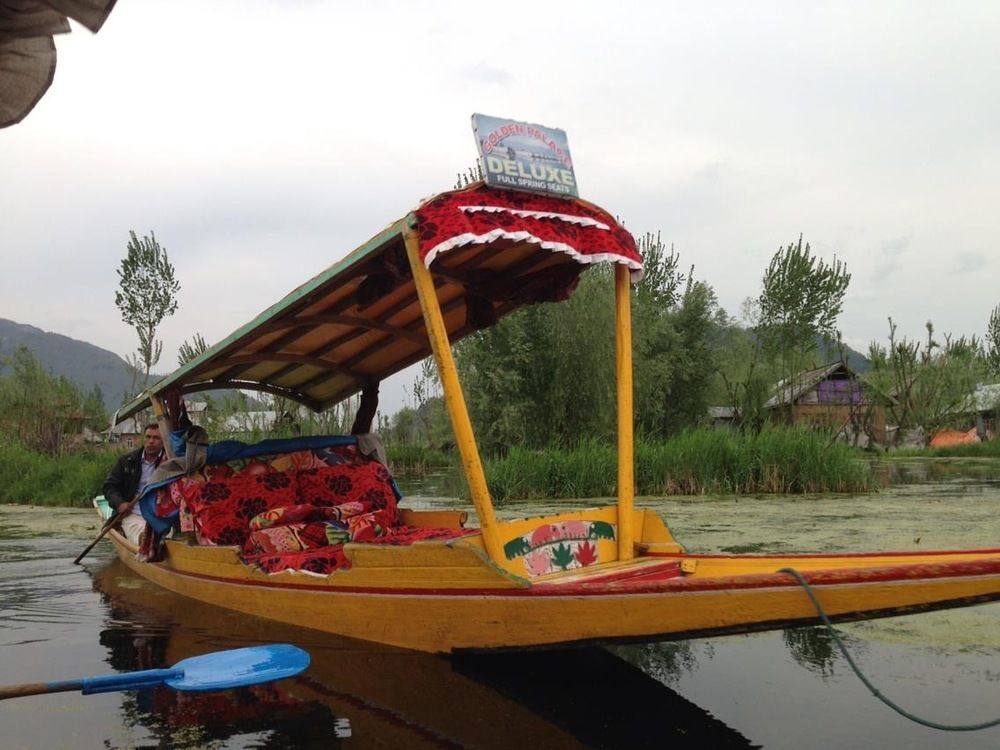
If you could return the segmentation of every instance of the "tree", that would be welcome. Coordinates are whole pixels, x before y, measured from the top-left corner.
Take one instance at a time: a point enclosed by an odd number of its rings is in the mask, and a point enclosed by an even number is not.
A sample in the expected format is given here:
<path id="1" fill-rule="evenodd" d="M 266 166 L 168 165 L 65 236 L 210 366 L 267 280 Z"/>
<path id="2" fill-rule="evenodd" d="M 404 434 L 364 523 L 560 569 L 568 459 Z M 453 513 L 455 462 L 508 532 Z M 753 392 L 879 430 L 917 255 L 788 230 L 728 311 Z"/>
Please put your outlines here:
<path id="1" fill-rule="evenodd" d="M 178 304 L 177 297 L 180 287 L 165 249 L 160 247 L 153 232 L 139 240 L 134 231 L 130 230 L 130 240 L 127 246 L 127 252 L 118 269 L 119 287 L 115 295 L 115 303 L 121 313 L 123 322 L 135 329 L 139 339 L 139 345 L 136 353 L 129 363 L 136 375 L 142 374 L 142 389 L 147 386 L 151 369 L 159 360 L 162 350 L 162 342 L 156 338 L 157 329 L 164 318 L 175 313 Z"/>
<path id="2" fill-rule="evenodd" d="M 975 336 L 954 338 L 949 333 L 943 336 L 943 344 L 935 339 L 933 322 L 926 322 L 927 338 L 923 345 L 905 338 L 896 340 L 896 323 L 889 317 L 889 344 L 886 348 L 874 341 L 869 348 L 870 371 L 866 376 L 866 383 L 889 400 L 891 415 L 902 429 L 922 427 L 927 435 L 946 426 L 967 427 L 969 399 L 985 373 L 986 363 L 981 343 Z"/>
<path id="3" fill-rule="evenodd" d="M 598 265 L 585 271 L 573 296 L 565 302 L 530 305 L 492 326 L 468 337 L 456 347 L 456 358 L 466 389 L 466 398 L 482 449 L 489 453 L 502 452 L 511 446 L 573 445 L 586 438 L 613 442 L 616 430 L 614 299 L 613 269 Z M 647 234 L 637 242 L 644 260 L 645 275 L 632 296 L 635 413 L 638 430 L 651 437 L 662 437 L 696 423 L 704 416 L 717 354 L 717 303 L 710 287 L 680 272 L 677 254 L 663 244 L 658 235 Z"/>
<path id="4" fill-rule="evenodd" d="M 32 450 L 54 456 L 59 454 L 65 446 L 66 438 L 79 434 L 84 426 L 100 429 L 107 423 L 99 388 L 85 394 L 67 378 L 46 372 L 32 351 L 23 345 L 16 348 L 3 364 L 9 365 L 9 374 L 0 376 L 0 436 L 7 442 L 17 442 Z"/>
<path id="5" fill-rule="evenodd" d="M 199 356 L 207 350 L 208 346 L 204 339 L 199 333 L 195 333 L 190 342 L 186 340 L 180 346 L 178 352 L 178 363 L 181 367 Z"/>
<path id="6" fill-rule="evenodd" d="M 996 378 L 1000 377 L 1000 303 L 992 310 L 987 327 L 985 356 L 988 374 L 992 377 Z"/>
<path id="7" fill-rule="evenodd" d="M 717 334 L 719 355 L 718 380 L 722 386 L 716 389 L 719 403 L 727 403 L 732 407 L 734 423 L 742 430 L 760 431 L 766 419 L 765 405 L 769 398 L 778 375 L 775 365 L 763 356 L 761 340 L 757 332 L 760 318 L 760 306 L 758 298 L 747 298 L 741 306 L 742 326 L 736 319 L 720 319 L 719 330 Z"/>
<path id="8" fill-rule="evenodd" d="M 851 279 L 845 264 L 835 258 L 831 265 L 812 255 L 809 243 L 804 246 L 801 234 L 798 242 L 778 250 L 764 274 L 759 302 L 760 317 L 756 331 L 767 353 L 780 363 L 779 370 L 786 383 L 791 387 L 791 377 L 814 363 L 809 360 L 819 337 L 829 340 L 835 337 L 837 319 L 842 310 L 843 299 Z"/>
<path id="9" fill-rule="evenodd" d="M 723 321 L 714 292 L 707 283 L 695 280 L 693 266 L 686 275 L 679 270 L 679 258 L 672 245 L 668 253 L 659 235 L 647 234 L 637 242 L 643 259 L 644 275 L 633 297 L 634 370 L 636 419 L 639 430 L 649 436 L 666 437 L 701 421 L 706 414 L 719 352 L 719 328 Z"/>

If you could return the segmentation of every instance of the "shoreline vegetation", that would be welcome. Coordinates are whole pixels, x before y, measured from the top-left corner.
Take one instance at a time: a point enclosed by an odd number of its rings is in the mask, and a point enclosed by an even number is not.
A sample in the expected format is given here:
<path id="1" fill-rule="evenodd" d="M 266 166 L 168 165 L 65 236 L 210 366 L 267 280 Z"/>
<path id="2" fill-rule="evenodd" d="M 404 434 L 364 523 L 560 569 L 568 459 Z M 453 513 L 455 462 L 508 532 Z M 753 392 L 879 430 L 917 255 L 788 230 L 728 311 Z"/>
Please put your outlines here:
<path id="1" fill-rule="evenodd" d="M 722 430 L 702 429 L 687 431 L 667 441 L 637 440 L 635 447 L 635 494 L 641 496 L 748 494 L 859 493 L 879 489 L 871 463 L 863 460 L 861 452 L 839 443 L 830 444 L 828 436 L 803 429 L 769 427 L 756 434 Z M 505 457 L 488 461 L 486 471 L 491 493 L 498 505 L 506 501 L 542 498 L 607 497 L 616 495 L 617 446 L 588 440 L 570 451 L 512 449 Z"/>
<path id="2" fill-rule="evenodd" d="M 767 427 L 757 434 L 707 429 L 690 430 L 663 442 L 639 438 L 635 445 L 635 491 L 637 496 L 833 493 L 867 493 L 880 489 L 875 463 L 885 460 L 917 458 L 1000 458 L 1000 440 L 936 449 L 911 449 L 878 454 L 866 453 L 838 442 L 831 443 L 827 435 L 801 428 Z M 615 496 L 617 455 L 615 443 L 586 440 L 568 448 L 528 449 L 514 446 L 503 456 L 483 457 L 490 492 L 497 505 L 524 500 L 608 497 Z M 76 450 L 52 458 L 18 444 L 0 446 L 0 502 L 68 507 L 90 507 L 118 453 L 105 446 Z M 386 448 L 390 466 L 399 477 L 419 478 L 428 474 L 450 474 L 445 484 L 450 495 L 468 497 L 457 450 L 387 442 Z"/>
<path id="3" fill-rule="evenodd" d="M 638 496 L 729 494 L 863 493 L 879 489 L 875 473 L 866 455 L 841 443 L 831 444 L 827 435 L 798 428 L 769 427 L 756 434 L 707 429 L 691 430 L 665 441 L 637 440 L 635 447 L 635 489 Z M 573 447 L 537 449 L 513 448 L 503 456 L 483 459 L 489 487 L 495 503 L 546 498 L 610 497 L 616 494 L 617 454 L 615 443 L 586 440 Z M 0 446 L 0 502 L 71 507 L 89 507 L 118 453 L 104 447 L 68 452 L 54 459 L 16 444 Z M 390 466 L 400 476 L 419 477 L 429 473 L 452 473 L 455 480 L 449 484 L 456 496 L 467 496 L 457 451 L 403 444 L 386 444 Z M 1000 456 L 1000 450 L 988 455 Z"/>

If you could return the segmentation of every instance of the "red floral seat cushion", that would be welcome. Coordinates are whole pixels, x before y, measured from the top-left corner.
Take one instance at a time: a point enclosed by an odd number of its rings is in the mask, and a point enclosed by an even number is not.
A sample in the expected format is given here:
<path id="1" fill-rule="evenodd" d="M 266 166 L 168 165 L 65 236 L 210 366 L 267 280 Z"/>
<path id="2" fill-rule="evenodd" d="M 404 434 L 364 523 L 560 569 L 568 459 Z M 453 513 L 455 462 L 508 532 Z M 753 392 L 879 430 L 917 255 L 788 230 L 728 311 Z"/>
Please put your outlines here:
<path id="1" fill-rule="evenodd" d="M 340 506 L 348 502 L 362 503 L 365 507 L 357 509 L 352 515 L 380 509 L 389 509 L 388 524 L 396 524 L 397 504 L 388 469 L 379 462 L 372 461 L 360 464 L 327 466 L 305 470 L 297 472 L 299 502 L 320 506 Z"/>
<path id="2" fill-rule="evenodd" d="M 343 545 L 331 545 L 295 552 L 276 555 L 267 553 L 254 555 L 243 555 L 244 561 L 255 566 L 268 573 L 278 573 L 286 570 L 306 572 L 322 576 L 327 575 L 338 569 L 346 569 L 352 567 L 343 550 Z"/>
<path id="3" fill-rule="evenodd" d="M 295 504 L 298 500 L 294 472 L 251 473 L 241 473 L 228 477 L 190 484 L 184 492 L 186 501 L 193 512 L 199 540 L 203 543 L 241 546 L 246 542 L 251 519 L 272 508 Z"/>
<path id="4" fill-rule="evenodd" d="M 190 513 L 199 541 L 204 544 L 240 546 L 242 559 L 270 573 L 295 569 L 320 574 L 350 566 L 341 549 L 345 541 L 370 542 L 400 531 L 396 491 L 386 466 L 361 456 L 353 445 L 322 451 L 303 451 L 275 456 L 267 461 L 254 459 L 237 471 L 226 465 L 211 466 L 176 483 L 170 492 L 183 500 L 181 508 Z M 415 536 L 400 534 L 395 543 L 406 543 L 421 538 L 441 538 L 446 534 L 422 532 Z"/>

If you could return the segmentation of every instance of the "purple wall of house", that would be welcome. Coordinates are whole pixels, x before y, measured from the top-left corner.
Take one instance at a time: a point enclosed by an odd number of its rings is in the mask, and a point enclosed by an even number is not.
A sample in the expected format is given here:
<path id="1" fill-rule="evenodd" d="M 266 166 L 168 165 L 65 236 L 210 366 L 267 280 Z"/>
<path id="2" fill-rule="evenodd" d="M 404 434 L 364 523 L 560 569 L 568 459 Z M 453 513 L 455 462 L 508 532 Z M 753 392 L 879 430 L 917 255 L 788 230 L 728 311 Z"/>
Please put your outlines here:
<path id="1" fill-rule="evenodd" d="M 860 404 L 863 400 L 862 388 L 858 382 L 849 380 L 823 380 L 817 384 L 817 401 L 822 404 Z"/>

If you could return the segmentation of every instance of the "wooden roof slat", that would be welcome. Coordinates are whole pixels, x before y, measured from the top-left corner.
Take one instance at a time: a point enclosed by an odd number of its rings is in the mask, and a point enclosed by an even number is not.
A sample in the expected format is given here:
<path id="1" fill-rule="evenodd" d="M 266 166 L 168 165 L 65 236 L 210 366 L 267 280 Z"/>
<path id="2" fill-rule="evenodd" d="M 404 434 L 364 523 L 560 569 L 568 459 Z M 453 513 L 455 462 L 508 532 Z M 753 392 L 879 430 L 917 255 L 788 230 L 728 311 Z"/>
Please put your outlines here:
<path id="1" fill-rule="evenodd" d="M 322 383 L 336 375 L 332 373 L 324 374 L 320 373 L 297 387 L 306 390 Z M 380 342 L 365 350 L 365 356 L 375 353 L 395 342 L 391 339 L 384 339 Z M 463 297 L 459 297 L 442 306 L 442 314 L 446 315 L 464 303 Z M 425 352 L 405 365 L 398 367 L 397 371 L 406 367 L 429 356 L 429 352 Z M 363 358 L 358 355 L 345 361 L 345 366 L 351 367 Z M 422 316 L 419 321 L 422 328 L 423 322 Z"/>
<path id="2" fill-rule="evenodd" d="M 317 314 L 285 321 L 278 321 L 263 327 L 263 330 L 271 332 L 294 327 L 312 327 L 325 324 L 334 325 L 353 326 L 358 328 L 376 330 L 401 338 L 405 338 L 420 344 L 424 343 L 423 338 L 416 333 L 400 327 L 368 319 L 358 316 L 330 314 Z"/>

